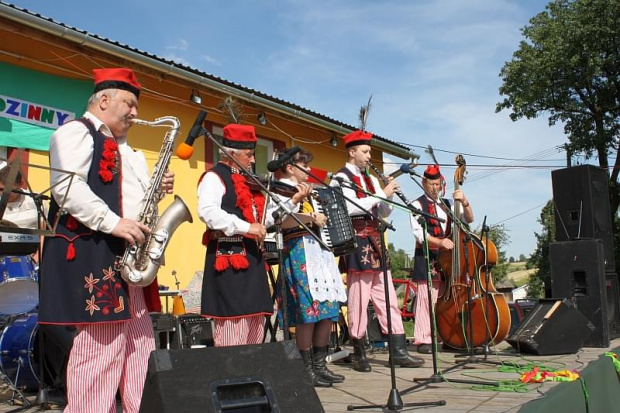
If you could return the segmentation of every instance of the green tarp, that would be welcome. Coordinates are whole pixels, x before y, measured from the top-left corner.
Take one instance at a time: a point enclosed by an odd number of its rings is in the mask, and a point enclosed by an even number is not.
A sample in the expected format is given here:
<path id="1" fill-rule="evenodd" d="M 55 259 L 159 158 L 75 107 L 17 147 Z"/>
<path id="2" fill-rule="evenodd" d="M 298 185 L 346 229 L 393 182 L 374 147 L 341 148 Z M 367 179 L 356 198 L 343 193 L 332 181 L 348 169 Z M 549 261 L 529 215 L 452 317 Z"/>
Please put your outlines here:
<path id="1" fill-rule="evenodd" d="M 620 411 L 620 380 L 613 363 L 609 357 L 601 355 L 599 359 L 591 362 L 581 373 L 588 396 L 586 406 L 586 396 L 581 381 L 568 382 L 559 384 L 546 393 L 544 397 L 529 402 L 519 409 L 518 413 L 549 413 L 553 412 L 570 413 L 589 413 L 616 412 Z M 615 348 L 613 352 L 620 354 L 620 348 Z"/>
<path id="2" fill-rule="evenodd" d="M 48 151 L 49 147 L 49 137 L 55 129 L 70 120 L 83 114 L 86 107 L 86 102 L 93 90 L 92 81 L 81 81 L 55 76 L 5 63 L 0 63 L 0 146 L 5 146 Z"/>

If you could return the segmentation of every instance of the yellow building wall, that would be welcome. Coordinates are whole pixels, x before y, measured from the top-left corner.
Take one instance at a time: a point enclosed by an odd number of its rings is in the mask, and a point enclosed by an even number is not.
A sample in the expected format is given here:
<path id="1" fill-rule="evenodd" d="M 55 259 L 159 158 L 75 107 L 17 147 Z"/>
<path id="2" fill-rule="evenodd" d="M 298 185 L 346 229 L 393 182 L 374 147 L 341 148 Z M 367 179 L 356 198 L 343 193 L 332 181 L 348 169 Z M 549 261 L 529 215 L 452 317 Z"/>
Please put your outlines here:
<path id="1" fill-rule="evenodd" d="M 0 36 L 5 39 L 5 54 L 0 55 L 0 61 L 54 75 L 80 79 L 90 79 L 93 67 L 129 66 L 133 69 L 143 87 L 140 100 L 139 118 L 150 121 L 162 116 L 173 116 L 179 119 L 181 128 L 174 147 L 184 140 L 200 109 L 208 110 L 207 120 L 209 124 L 221 127 L 229 122 L 218 107 L 227 94 L 201 85 L 192 84 L 174 77 L 104 53 L 75 46 L 71 43 L 35 30 L 22 28 L 14 23 L 3 21 L 0 16 Z M 197 198 L 196 191 L 198 179 L 209 165 L 210 155 L 214 148 L 202 138 L 195 140 L 193 157 L 186 161 L 173 156 L 169 167 L 176 173 L 175 194 L 183 199 L 191 211 L 194 219 L 192 224 L 184 223 L 175 232 L 166 251 L 166 261 L 158 276 L 158 283 L 175 289 L 172 271 L 176 270 L 181 289 L 187 285 L 196 272 L 203 269 L 205 249 L 201 244 L 204 225 L 197 216 Z M 275 111 L 252 102 L 238 102 L 243 104 L 242 112 L 246 115 L 244 123 L 253 124 L 259 137 L 274 142 L 274 147 L 302 146 L 314 154 L 313 166 L 329 171 L 337 171 L 346 162 L 346 151 L 339 135 L 337 148 L 331 147 L 330 140 L 335 134 L 325 128 L 299 119 L 289 114 Z M 129 141 L 132 147 L 143 151 L 152 171 L 157 159 L 167 128 L 136 125 L 129 131 Z M 34 192 L 41 192 L 49 187 L 49 175 L 46 170 L 30 167 L 28 173 L 28 181 Z M 47 152 L 30 151 L 29 161 L 31 165 L 49 166 Z M 192 90 L 198 90 L 204 101 L 199 107 L 188 100 Z M 265 111 L 268 121 L 267 125 L 262 125 L 257 122 L 258 111 Z M 375 150 L 373 157 L 377 165 L 381 165 L 382 153 Z M 172 202 L 172 196 L 168 196 L 160 204 L 161 211 Z"/>

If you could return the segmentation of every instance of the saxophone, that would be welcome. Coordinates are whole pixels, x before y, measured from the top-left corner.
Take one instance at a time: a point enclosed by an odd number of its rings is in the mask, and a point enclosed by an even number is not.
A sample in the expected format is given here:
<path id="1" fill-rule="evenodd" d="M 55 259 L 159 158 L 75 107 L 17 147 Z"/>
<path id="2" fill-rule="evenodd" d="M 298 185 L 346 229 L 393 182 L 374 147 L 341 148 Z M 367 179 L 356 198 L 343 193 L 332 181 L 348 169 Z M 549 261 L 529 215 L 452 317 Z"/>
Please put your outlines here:
<path id="1" fill-rule="evenodd" d="M 155 127 L 160 126 L 166 126 L 171 128 L 166 134 L 146 192 L 142 202 L 144 206 L 138 217 L 138 221 L 148 226 L 151 231 L 142 245 L 134 245 L 127 248 L 122 257 L 118 256 L 115 265 L 115 270 L 119 271 L 121 276 L 128 284 L 136 286 L 146 286 L 152 283 L 156 276 L 160 266 L 164 251 L 173 233 L 182 222 L 187 221 L 192 223 L 192 217 L 189 209 L 180 197 L 175 194 L 173 203 L 159 217 L 157 204 L 166 195 L 161 189 L 162 178 L 170 163 L 174 141 L 179 132 L 180 122 L 176 117 L 166 116 L 151 122 L 133 118 L 133 123 Z"/>

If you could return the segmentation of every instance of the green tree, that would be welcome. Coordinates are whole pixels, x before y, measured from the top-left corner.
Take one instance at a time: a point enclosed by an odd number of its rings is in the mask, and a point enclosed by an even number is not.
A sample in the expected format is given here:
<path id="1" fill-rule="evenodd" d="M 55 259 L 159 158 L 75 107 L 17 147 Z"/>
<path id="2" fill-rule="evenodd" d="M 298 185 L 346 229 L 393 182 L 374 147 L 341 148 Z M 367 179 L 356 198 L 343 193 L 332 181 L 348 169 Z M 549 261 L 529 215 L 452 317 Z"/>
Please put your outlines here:
<path id="1" fill-rule="evenodd" d="M 620 23 L 620 0 L 555 0 L 546 5 L 546 10 L 533 17 L 521 31 L 525 39 L 520 44 L 512 59 L 503 66 L 500 73 L 503 83 L 498 92 L 506 98 L 496 106 L 496 112 L 511 108 L 510 118 L 515 121 L 524 117 L 529 119 L 547 115 L 550 126 L 560 121 L 570 142 L 565 146 L 569 153 L 583 153 L 587 159 L 597 157 L 600 166 L 609 172 L 609 158 L 616 159 L 609 178 L 610 203 L 613 220 L 620 204 L 620 192 L 617 183 L 620 170 L 620 157 L 618 153 L 618 137 L 620 129 Z"/>
<path id="2" fill-rule="evenodd" d="M 409 273 L 410 258 L 406 252 L 402 249 L 396 250 L 393 243 L 388 243 L 388 251 L 390 256 L 391 264 L 391 270 L 393 278 L 397 278 L 402 279 L 406 278 Z"/>
<path id="3" fill-rule="evenodd" d="M 554 207 L 553 201 L 550 200 L 542 209 L 538 222 L 542 225 L 542 229 L 541 233 L 534 233 L 537 240 L 537 245 L 535 250 L 528 260 L 528 268 L 536 268 L 536 271 L 529 277 L 527 289 L 527 296 L 530 298 L 539 298 L 544 297 L 544 287 L 545 279 L 550 277 L 549 245 L 555 241 L 555 230 Z"/>
<path id="4" fill-rule="evenodd" d="M 490 242 L 491 240 L 497 249 L 497 262 L 495 266 L 492 270 L 493 281 L 497 283 L 504 280 L 508 273 L 509 262 L 506 258 L 506 254 L 503 250 L 504 247 L 509 244 L 510 238 L 508 234 L 509 230 L 502 224 L 490 225 L 488 237 L 489 237 Z"/>
<path id="5" fill-rule="evenodd" d="M 509 263 L 513 263 L 515 262 L 515 258 L 512 256 L 510 257 L 509 258 Z"/>
<path id="6" fill-rule="evenodd" d="M 519 257 L 519 262 L 525 262 L 527 261 L 527 257 L 523 254 L 520 254 Z"/>

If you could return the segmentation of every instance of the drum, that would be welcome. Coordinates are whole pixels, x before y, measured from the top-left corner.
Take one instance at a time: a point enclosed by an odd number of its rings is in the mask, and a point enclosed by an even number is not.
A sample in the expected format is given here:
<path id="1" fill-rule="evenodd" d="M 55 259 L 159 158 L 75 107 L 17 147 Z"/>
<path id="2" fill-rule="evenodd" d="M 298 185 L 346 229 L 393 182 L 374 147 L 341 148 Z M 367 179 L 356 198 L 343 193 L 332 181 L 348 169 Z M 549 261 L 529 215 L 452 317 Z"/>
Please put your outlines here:
<path id="1" fill-rule="evenodd" d="M 2 334 L 0 341 L 0 368 L 5 375 L 14 383 L 17 388 L 31 390 L 37 389 L 39 384 L 37 376 L 38 366 L 34 359 L 35 348 L 34 350 L 37 327 L 37 313 L 31 313 L 29 314 L 24 314 L 12 319 Z"/>
<path id="2" fill-rule="evenodd" d="M 34 309 L 38 304 L 39 299 L 38 292 L 38 278 L 35 266 L 30 256 L 1 256 L 0 261 L 0 313 L 12 315 L 25 313 Z"/>
<path id="3" fill-rule="evenodd" d="M 37 325 L 38 317 L 35 311 L 9 318 L 8 324 L 0 337 L 0 370 L 19 388 L 29 390 L 36 390 L 41 380 L 49 386 L 53 386 L 59 391 L 64 392 L 66 380 L 66 368 L 74 337 L 78 333 L 73 325 Z M 45 349 L 43 380 L 40 371 L 41 353 L 39 344 L 42 337 Z"/>

